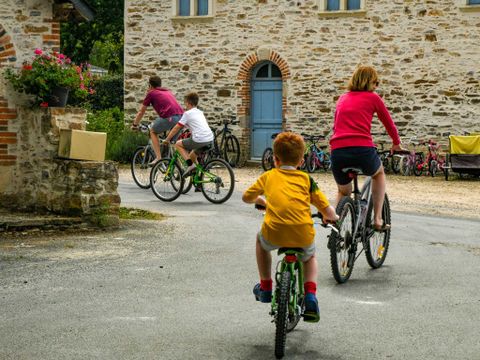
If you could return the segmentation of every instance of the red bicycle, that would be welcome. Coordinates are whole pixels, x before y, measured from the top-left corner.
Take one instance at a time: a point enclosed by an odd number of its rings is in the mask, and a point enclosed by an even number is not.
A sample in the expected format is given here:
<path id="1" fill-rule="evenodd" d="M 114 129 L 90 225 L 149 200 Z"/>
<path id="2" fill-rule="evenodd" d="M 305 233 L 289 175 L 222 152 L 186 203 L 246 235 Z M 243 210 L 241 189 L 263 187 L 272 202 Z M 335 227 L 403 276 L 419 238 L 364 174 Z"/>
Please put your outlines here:
<path id="1" fill-rule="evenodd" d="M 417 177 L 423 174 L 423 173 L 431 175 L 434 178 L 439 171 L 444 173 L 446 164 L 444 157 L 439 155 L 439 151 L 441 147 L 441 145 L 431 139 L 420 144 L 426 145 L 428 150 L 427 155 L 425 159 L 417 158 L 414 169 L 414 173 Z"/>

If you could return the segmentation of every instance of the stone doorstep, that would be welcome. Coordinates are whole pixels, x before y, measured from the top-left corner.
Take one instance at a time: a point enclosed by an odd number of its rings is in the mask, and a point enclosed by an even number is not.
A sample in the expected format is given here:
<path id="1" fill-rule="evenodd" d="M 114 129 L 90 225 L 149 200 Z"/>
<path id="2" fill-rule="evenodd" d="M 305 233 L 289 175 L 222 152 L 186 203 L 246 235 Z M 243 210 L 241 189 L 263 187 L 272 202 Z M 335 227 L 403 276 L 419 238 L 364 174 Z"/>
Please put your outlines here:
<path id="1" fill-rule="evenodd" d="M 58 229 L 81 228 L 85 227 L 86 225 L 84 221 L 81 217 L 67 217 L 47 215 L 29 214 L 24 213 L 18 214 L 12 213 L 6 214 L 2 212 L 0 215 L 0 231 L 22 231 L 34 229 Z"/>

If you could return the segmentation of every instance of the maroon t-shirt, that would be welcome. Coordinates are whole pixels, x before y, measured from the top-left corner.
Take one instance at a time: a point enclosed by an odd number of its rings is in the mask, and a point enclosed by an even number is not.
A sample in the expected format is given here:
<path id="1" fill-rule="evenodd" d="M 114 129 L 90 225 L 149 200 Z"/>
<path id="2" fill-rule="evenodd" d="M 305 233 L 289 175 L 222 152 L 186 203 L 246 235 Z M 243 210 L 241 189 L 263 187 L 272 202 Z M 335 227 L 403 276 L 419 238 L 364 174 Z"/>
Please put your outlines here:
<path id="1" fill-rule="evenodd" d="M 182 115 L 184 111 L 183 110 L 176 100 L 172 92 L 164 88 L 155 88 L 150 90 L 144 100 L 142 105 L 147 106 L 152 105 L 154 109 L 161 118 L 168 118 L 174 115 Z"/>

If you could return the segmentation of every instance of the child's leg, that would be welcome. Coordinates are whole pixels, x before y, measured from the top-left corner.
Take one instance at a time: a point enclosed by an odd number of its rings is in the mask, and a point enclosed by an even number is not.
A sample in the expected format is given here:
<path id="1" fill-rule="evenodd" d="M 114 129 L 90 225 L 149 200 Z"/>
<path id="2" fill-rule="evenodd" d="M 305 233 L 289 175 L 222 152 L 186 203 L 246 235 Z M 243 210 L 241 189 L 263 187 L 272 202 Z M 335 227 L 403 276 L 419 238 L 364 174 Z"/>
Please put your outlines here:
<path id="1" fill-rule="evenodd" d="M 256 248 L 256 252 L 257 264 L 260 278 L 261 282 L 261 286 L 262 290 L 270 291 L 272 290 L 271 267 L 272 260 L 271 253 L 263 249 L 259 237 L 261 235 L 257 235 Z"/>
<path id="2" fill-rule="evenodd" d="M 304 283 L 305 293 L 311 293 L 316 294 L 316 284 L 318 272 L 318 265 L 317 260 L 315 255 L 313 255 L 305 262 L 304 263 Z"/>

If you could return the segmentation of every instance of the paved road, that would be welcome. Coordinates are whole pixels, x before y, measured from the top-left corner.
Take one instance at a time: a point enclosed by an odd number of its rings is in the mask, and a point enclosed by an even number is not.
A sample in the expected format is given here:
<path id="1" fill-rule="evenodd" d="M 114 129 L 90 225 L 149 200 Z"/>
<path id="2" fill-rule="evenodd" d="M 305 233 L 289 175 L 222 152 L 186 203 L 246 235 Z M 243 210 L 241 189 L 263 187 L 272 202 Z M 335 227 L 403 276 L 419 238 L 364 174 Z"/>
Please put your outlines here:
<path id="1" fill-rule="evenodd" d="M 141 207 L 172 215 L 162 222 L 132 221 L 113 233 L 66 234 L 57 236 L 5 239 L 0 241 L 0 359 L 273 359 L 274 327 L 268 314 L 268 305 L 254 302 L 251 290 L 257 279 L 254 255 L 254 237 L 263 217 L 249 205 L 241 204 L 239 191 L 224 205 L 212 205 L 199 193 L 184 196 L 172 203 L 163 203 L 155 199 L 150 191 L 143 191 L 124 179 L 120 186 L 123 205 Z M 325 242 L 326 230 L 318 229 L 317 241 L 320 272 L 318 281 L 322 320 L 317 324 L 301 323 L 287 339 L 287 359 L 480 359 L 480 280 L 480 223 L 476 221 L 419 216 L 394 212 L 392 241 L 385 267 L 372 271 L 361 256 L 350 280 L 346 285 L 337 285 L 331 276 Z"/>

